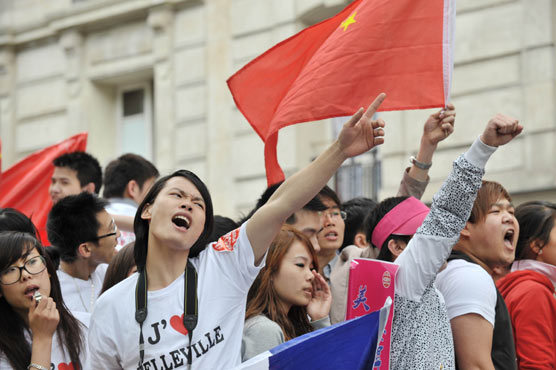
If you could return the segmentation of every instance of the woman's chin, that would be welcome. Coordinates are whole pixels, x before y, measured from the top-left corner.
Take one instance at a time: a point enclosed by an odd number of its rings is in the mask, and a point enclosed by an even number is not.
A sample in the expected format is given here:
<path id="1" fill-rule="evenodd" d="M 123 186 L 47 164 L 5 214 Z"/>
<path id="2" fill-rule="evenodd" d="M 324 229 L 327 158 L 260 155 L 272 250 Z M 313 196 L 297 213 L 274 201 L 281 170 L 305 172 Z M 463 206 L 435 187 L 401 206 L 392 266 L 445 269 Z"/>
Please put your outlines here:
<path id="1" fill-rule="evenodd" d="M 306 307 L 310 302 L 311 301 L 311 297 L 307 298 L 304 294 L 304 298 L 303 296 L 299 301 L 299 302 L 298 306 L 302 306 Z"/>

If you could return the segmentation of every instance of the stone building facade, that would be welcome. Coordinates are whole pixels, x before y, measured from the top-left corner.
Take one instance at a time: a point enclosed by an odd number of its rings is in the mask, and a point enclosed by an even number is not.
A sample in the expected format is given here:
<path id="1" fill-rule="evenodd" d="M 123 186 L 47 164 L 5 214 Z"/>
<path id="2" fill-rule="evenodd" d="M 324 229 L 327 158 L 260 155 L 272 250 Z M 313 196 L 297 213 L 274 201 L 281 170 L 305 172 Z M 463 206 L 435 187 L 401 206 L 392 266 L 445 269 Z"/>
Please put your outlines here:
<path id="1" fill-rule="evenodd" d="M 103 165 L 123 152 L 133 151 L 148 157 L 165 173 L 177 168 L 189 168 L 205 180 L 212 192 L 216 213 L 235 217 L 249 209 L 265 187 L 263 144 L 235 107 L 225 82 L 236 70 L 268 48 L 304 28 L 338 12 L 349 1 L 341 0 L 0 0 L 0 137 L 2 141 L 2 164 L 5 169 L 29 153 L 83 131 L 89 131 L 88 149 Z M 516 203 L 533 198 L 556 200 L 555 36 L 556 2 L 552 0 L 457 0 L 455 67 L 452 94 L 457 110 L 456 132 L 437 150 L 425 199 L 430 200 L 449 170 L 453 159 L 470 144 L 493 114 L 501 112 L 520 117 L 527 131 L 512 145 L 501 149 L 489 164 L 487 178 L 502 182 L 514 195 Z M 408 157 L 416 151 L 424 120 L 431 111 L 405 111 L 382 114 L 388 123 L 387 142 L 374 156 L 364 156 L 347 165 L 361 169 L 358 188 L 342 191 L 346 196 L 375 194 L 380 198 L 394 194 Z M 281 164 L 288 175 L 306 164 L 333 139 L 336 120 L 291 126 L 281 131 L 278 151 Z M 380 161 L 380 182 L 368 180 L 368 164 Z"/>

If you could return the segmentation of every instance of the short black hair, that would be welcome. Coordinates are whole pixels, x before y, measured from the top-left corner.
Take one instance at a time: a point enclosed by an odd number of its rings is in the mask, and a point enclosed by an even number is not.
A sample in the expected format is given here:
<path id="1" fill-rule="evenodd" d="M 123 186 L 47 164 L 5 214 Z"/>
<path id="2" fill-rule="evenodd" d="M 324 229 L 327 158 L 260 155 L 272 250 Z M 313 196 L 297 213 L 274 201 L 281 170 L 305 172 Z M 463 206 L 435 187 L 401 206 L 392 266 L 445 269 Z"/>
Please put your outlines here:
<path id="1" fill-rule="evenodd" d="M 284 182 L 283 180 L 279 182 L 271 185 L 267 187 L 258 200 L 255 207 L 251 213 L 251 215 L 265 204 L 266 204 L 271 197 L 276 191 L 283 183 Z"/>
<path id="2" fill-rule="evenodd" d="M 58 250 L 62 261 L 72 263 L 77 257 L 76 251 L 79 245 L 85 242 L 96 241 L 100 225 L 97 219 L 97 214 L 103 211 L 108 204 L 105 200 L 87 192 L 82 192 L 80 194 L 66 197 L 57 202 L 52 208 L 48 216 L 47 225 L 47 232 L 48 238 L 54 248 Z"/>
<path id="3" fill-rule="evenodd" d="M 376 248 L 380 249 L 379 255 L 377 257 L 378 260 L 393 261 L 393 257 L 388 247 L 388 242 L 391 240 L 405 241 L 403 242 L 408 243 L 412 236 L 398 235 L 389 235 L 380 247 L 372 244 L 372 234 L 375 228 L 385 215 L 400 203 L 409 198 L 408 196 L 400 196 L 398 197 L 394 197 L 388 198 L 382 201 L 366 216 L 364 221 L 365 231 L 367 241 Z"/>
<path id="4" fill-rule="evenodd" d="M 248 220 L 248 219 L 252 217 L 255 212 L 265 204 L 266 204 L 271 197 L 277 189 L 281 186 L 284 181 L 280 181 L 267 187 L 258 200 L 254 208 L 245 216 L 238 221 L 239 226 Z M 313 198 L 305 205 L 301 209 L 314 212 L 324 211 L 327 207 L 323 204 L 318 195 Z M 289 224 L 295 224 L 297 220 L 294 213 L 287 218 L 286 223 Z"/>
<path id="5" fill-rule="evenodd" d="M 340 251 L 346 247 L 354 244 L 355 236 L 358 232 L 365 233 L 365 229 L 364 222 L 366 215 L 370 213 L 377 205 L 375 201 L 369 198 L 361 197 L 357 197 L 345 202 L 341 205 L 341 209 L 346 212 L 344 239 Z"/>
<path id="6" fill-rule="evenodd" d="M 238 220 L 238 224 L 241 225 L 251 218 L 255 212 L 265 204 L 284 181 L 279 182 L 271 185 L 267 187 L 261 195 L 256 204 L 251 210 L 248 214 L 242 217 Z"/>
<path id="7" fill-rule="evenodd" d="M 403 242 L 406 246 L 408 244 L 412 237 L 413 236 L 405 235 L 390 235 L 385 241 L 376 258 L 378 260 L 380 260 L 390 262 L 394 262 L 394 257 L 388 246 L 389 241 L 392 240 L 399 242 Z"/>
<path id="8" fill-rule="evenodd" d="M 305 205 L 302 208 L 302 210 L 313 212 L 321 212 L 326 210 L 327 208 L 322 202 L 318 195 L 313 198 Z M 286 223 L 292 225 L 296 223 L 297 222 L 297 218 L 295 213 L 291 214 L 286 220 Z"/>
<path id="9" fill-rule="evenodd" d="M 190 171 L 183 169 L 157 179 L 139 206 L 134 219 L 134 232 L 136 237 L 134 251 L 134 256 L 138 271 L 145 269 L 148 249 L 149 221 L 142 218 L 141 215 L 144 208 L 155 201 L 158 195 L 164 187 L 168 180 L 174 177 L 182 177 L 190 181 L 197 189 L 203 198 L 205 205 L 205 223 L 204 228 L 201 234 L 189 251 L 189 257 L 196 257 L 205 249 L 214 224 L 213 207 L 211 197 L 207 187 L 197 175 Z"/>
<path id="10" fill-rule="evenodd" d="M 53 165 L 56 167 L 65 167 L 76 171 L 79 182 L 82 187 L 92 182 L 96 186 L 94 190 L 96 194 L 99 194 L 102 183 L 102 170 L 97 159 L 91 155 L 85 152 L 81 152 L 77 151 L 77 152 L 66 153 L 59 156 L 53 160 Z"/>
<path id="11" fill-rule="evenodd" d="M 319 192 L 318 196 L 320 197 L 321 201 L 325 198 L 329 198 L 330 199 L 340 208 L 342 203 L 341 202 L 336 192 L 333 190 L 327 185 L 325 185 L 325 187 Z"/>
<path id="12" fill-rule="evenodd" d="M 141 189 L 142 189 L 145 182 L 149 179 L 158 177 L 159 173 L 157 169 L 151 162 L 139 155 L 127 153 L 110 162 L 105 168 L 104 179 L 103 197 L 108 198 L 123 197 L 127 185 L 131 180 L 135 180 Z"/>
<path id="13" fill-rule="evenodd" d="M 231 231 L 237 229 L 240 225 L 230 218 L 225 216 L 215 215 L 214 218 L 214 227 L 212 232 L 208 239 L 208 243 L 214 242 Z"/>

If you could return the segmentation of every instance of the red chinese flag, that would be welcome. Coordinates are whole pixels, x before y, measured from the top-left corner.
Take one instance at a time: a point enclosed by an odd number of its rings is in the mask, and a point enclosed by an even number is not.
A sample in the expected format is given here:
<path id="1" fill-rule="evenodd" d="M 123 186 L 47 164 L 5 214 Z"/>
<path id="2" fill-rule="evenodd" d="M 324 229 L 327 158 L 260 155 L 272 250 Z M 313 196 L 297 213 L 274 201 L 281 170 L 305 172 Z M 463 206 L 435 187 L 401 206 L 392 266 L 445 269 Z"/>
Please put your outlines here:
<path id="1" fill-rule="evenodd" d="M 61 154 L 77 151 L 86 151 L 87 133 L 80 133 L 54 145 L 34 153 L 25 158 L 11 167 L 0 176 L 0 208 L 14 208 L 31 217 L 40 234 L 43 244 L 48 245 L 46 226 L 47 217 L 52 205 L 48 190 L 54 168 L 52 161 Z"/>
<path id="2" fill-rule="evenodd" d="M 387 97 L 380 110 L 419 109 L 444 106 L 448 99 L 453 61 L 453 28 L 455 17 L 455 0 L 356 0 L 335 16 L 306 29 L 275 46 L 246 65 L 227 81 L 237 106 L 265 143 L 265 162 L 268 184 L 283 180 L 284 175 L 278 164 L 276 156 L 277 133 L 280 128 L 297 123 L 353 114 L 359 107 L 367 107 L 380 92 L 385 92 Z"/>

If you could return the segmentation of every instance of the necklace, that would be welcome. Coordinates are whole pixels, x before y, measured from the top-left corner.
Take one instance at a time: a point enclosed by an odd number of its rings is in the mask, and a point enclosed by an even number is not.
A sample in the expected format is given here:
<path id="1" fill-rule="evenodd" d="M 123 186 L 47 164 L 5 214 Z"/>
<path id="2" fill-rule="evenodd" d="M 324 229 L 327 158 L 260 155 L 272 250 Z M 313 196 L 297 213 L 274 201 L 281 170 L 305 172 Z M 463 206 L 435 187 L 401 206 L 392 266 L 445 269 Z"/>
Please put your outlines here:
<path id="1" fill-rule="evenodd" d="M 95 298 L 95 290 L 93 278 L 90 275 L 89 279 L 91 282 L 91 291 L 90 302 L 89 307 L 87 307 L 83 299 L 81 292 L 81 290 L 77 282 L 75 277 L 72 276 L 72 280 L 77 290 L 78 295 L 81 302 L 87 313 L 91 312 L 94 304 Z"/>

